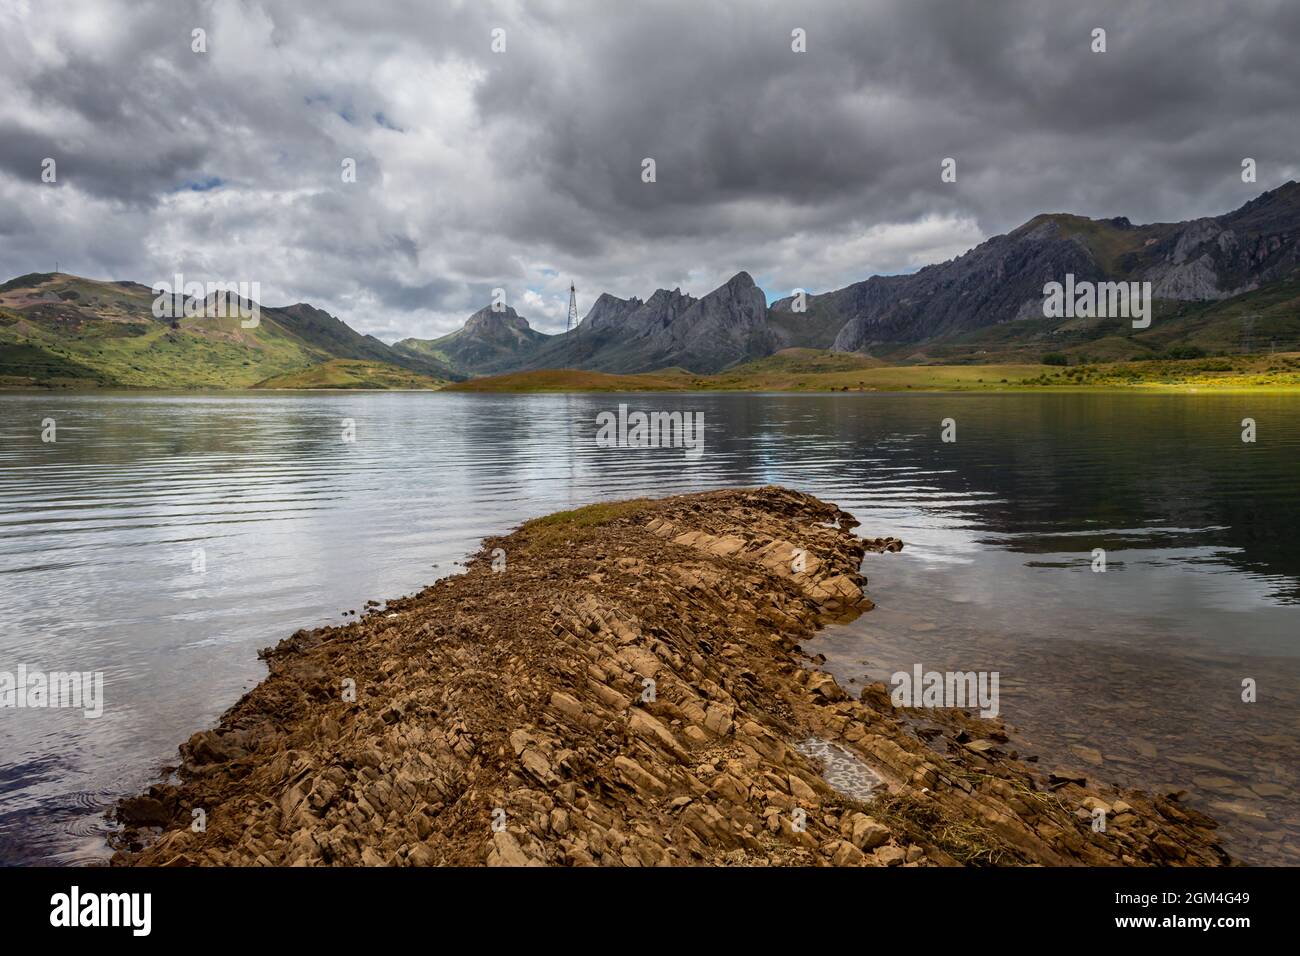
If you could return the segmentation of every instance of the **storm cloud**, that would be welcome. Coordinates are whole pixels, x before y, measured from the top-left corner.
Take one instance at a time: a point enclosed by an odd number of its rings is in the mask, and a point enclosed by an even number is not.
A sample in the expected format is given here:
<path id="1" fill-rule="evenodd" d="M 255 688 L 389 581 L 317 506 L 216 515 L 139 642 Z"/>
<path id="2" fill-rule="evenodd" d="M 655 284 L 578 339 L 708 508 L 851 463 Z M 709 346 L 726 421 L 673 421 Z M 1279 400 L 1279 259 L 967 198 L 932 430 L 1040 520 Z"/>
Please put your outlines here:
<path id="1" fill-rule="evenodd" d="M 51 270 L 149 283 L 180 272 L 193 279 L 260 281 L 266 305 L 308 301 L 381 338 L 432 337 L 457 327 L 500 286 L 518 310 L 547 332 L 563 327 L 570 279 L 584 311 L 599 292 L 645 297 L 659 286 L 703 294 L 743 268 L 774 298 L 797 287 L 822 292 L 877 273 L 908 271 L 952 256 L 1043 211 L 1161 222 L 1221 213 L 1300 174 L 1296 91 L 1300 86 L 1300 5 L 1277 0 L 1141 3 L 1089 0 L 867 0 L 683 2 L 278 2 L 274 0 L 10 0 L 0 10 L 0 277 Z M 1258 183 L 1241 182 L 1244 157 L 1258 163 Z M 956 159 L 957 182 L 941 182 L 941 162 Z M 41 181 L 44 159 L 56 160 L 57 182 Z M 645 157 L 656 161 L 656 182 L 641 181 Z M 1093 30 L 1106 30 L 1106 52 L 1093 52 Z M 355 160 L 357 182 L 343 182 L 343 160 Z M 791 49 L 794 30 L 805 31 L 806 53 Z M 207 52 L 191 49 L 201 28 Z"/>

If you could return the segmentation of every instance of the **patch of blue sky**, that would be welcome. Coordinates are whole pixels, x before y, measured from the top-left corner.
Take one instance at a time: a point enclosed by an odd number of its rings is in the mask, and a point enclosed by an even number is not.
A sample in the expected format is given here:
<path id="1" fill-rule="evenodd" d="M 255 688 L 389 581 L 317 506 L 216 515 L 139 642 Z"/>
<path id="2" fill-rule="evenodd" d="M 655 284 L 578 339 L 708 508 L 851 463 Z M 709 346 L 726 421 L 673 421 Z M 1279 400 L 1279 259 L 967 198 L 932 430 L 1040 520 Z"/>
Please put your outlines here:
<path id="1" fill-rule="evenodd" d="M 175 191 L 182 191 L 205 192 L 220 188 L 225 185 L 225 181 L 221 178 L 217 176 L 207 176 L 200 178 L 186 181 L 179 186 Z"/>

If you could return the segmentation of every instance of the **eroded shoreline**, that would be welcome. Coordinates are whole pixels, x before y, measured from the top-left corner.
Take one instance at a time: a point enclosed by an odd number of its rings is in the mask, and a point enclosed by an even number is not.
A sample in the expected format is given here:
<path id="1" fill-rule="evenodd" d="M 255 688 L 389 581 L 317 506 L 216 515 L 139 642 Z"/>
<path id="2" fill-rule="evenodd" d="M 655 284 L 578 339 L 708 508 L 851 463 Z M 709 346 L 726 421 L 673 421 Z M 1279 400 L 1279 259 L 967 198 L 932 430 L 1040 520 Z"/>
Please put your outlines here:
<path id="1" fill-rule="evenodd" d="M 298 632 L 266 654 L 271 674 L 224 715 L 216 729 L 196 734 L 183 746 L 175 783 L 161 783 L 118 807 L 125 828 L 114 865 L 452 865 L 507 864 L 686 865 L 1223 864 L 1212 821 L 1172 799 L 1054 774 L 1015 755 L 1000 724 L 953 711 L 926 710 L 924 724 L 892 706 L 884 684 L 870 685 L 857 701 L 809 663 L 797 646 L 824 623 L 870 608 L 858 570 L 866 550 L 893 546 L 853 535 L 854 520 L 834 506 L 791 490 L 763 488 L 602 505 L 537 520 L 504 537 L 489 539 L 465 572 L 343 626 Z M 1096 808 L 1105 811 L 1105 832 L 1092 828 Z"/>

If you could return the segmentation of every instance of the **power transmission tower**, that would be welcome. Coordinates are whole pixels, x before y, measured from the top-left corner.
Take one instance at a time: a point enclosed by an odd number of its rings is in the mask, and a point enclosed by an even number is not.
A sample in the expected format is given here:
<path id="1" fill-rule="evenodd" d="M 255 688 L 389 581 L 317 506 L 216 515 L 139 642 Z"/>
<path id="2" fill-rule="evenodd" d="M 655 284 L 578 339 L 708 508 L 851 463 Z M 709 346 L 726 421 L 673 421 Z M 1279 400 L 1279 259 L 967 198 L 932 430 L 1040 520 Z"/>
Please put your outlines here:
<path id="1" fill-rule="evenodd" d="M 1253 332 L 1256 321 L 1259 317 L 1256 313 L 1242 316 L 1241 320 L 1242 328 L 1241 332 L 1242 338 L 1242 354 L 1248 354 L 1252 351 L 1253 343 Z"/>
<path id="2" fill-rule="evenodd" d="M 576 302 L 576 289 L 573 282 L 571 281 L 570 295 L 568 311 L 568 315 L 566 331 L 572 331 L 577 324 L 578 320 L 578 316 Z"/>

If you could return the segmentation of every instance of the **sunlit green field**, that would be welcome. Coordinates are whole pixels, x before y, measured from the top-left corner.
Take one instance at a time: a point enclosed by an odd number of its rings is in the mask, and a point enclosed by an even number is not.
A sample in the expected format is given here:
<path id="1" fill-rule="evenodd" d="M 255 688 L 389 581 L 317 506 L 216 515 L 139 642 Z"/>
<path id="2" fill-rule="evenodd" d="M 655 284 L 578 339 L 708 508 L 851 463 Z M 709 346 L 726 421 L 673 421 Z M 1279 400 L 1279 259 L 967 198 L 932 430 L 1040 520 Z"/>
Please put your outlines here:
<path id="1" fill-rule="evenodd" d="M 255 388 L 286 389 L 436 389 L 445 385 L 444 381 L 379 362 L 340 359 L 326 362 L 301 370 L 269 378 L 256 384 Z"/>
<path id="2" fill-rule="evenodd" d="M 1213 358 L 1102 363 L 1060 367 L 1040 364 L 938 365 L 888 365 L 864 356 L 806 350 L 789 350 L 715 375 L 696 375 L 677 368 L 638 375 L 607 375 L 599 372 L 559 370 L 514 373 L 471 380 L 448 387 L 453 390 L 499 392 L 715 390 L 768 391 L 1043 390 L 1060 389 L 1300 389 L 1300 353 Z"/>

